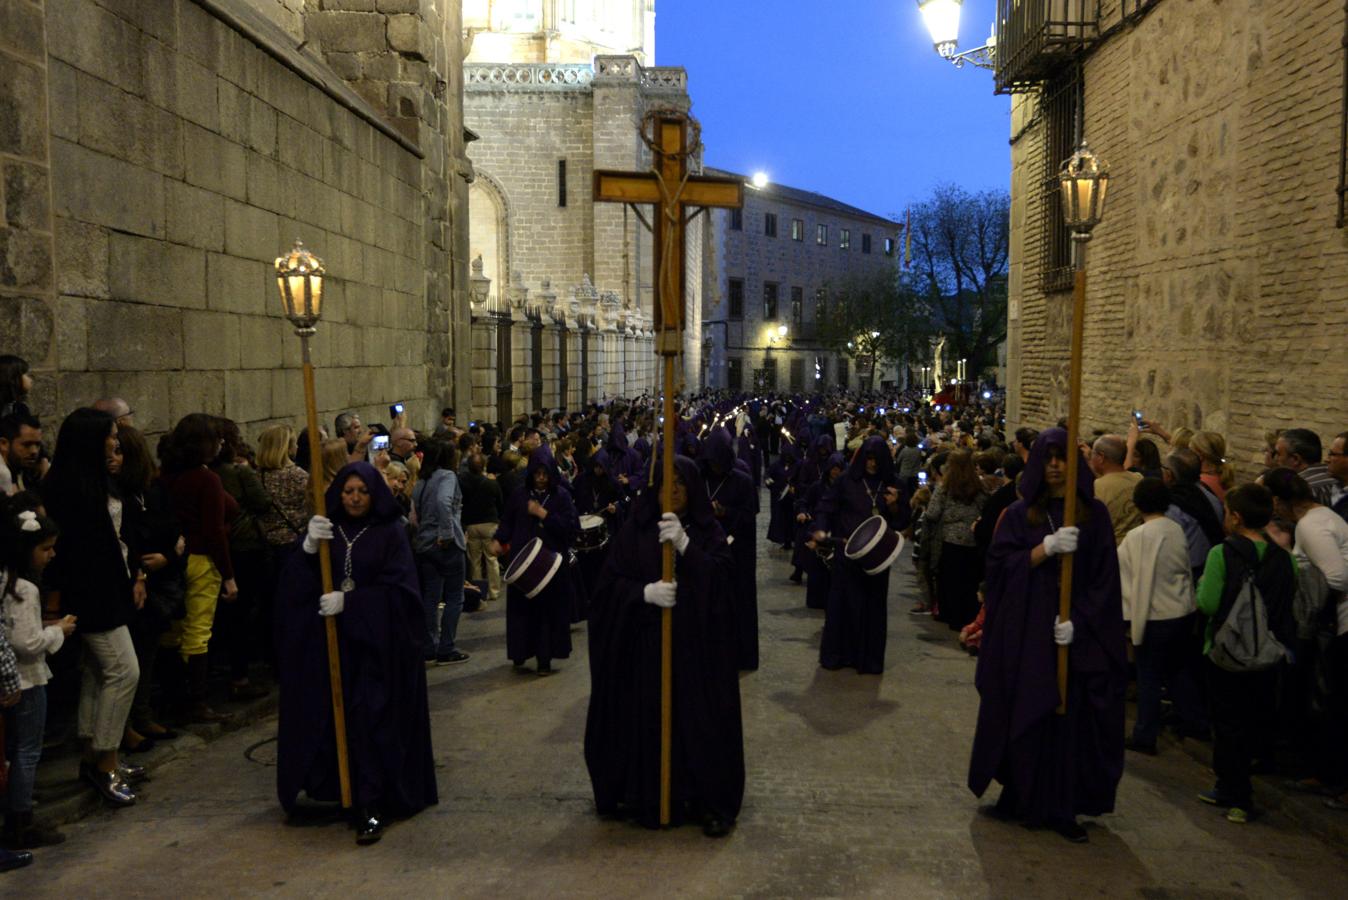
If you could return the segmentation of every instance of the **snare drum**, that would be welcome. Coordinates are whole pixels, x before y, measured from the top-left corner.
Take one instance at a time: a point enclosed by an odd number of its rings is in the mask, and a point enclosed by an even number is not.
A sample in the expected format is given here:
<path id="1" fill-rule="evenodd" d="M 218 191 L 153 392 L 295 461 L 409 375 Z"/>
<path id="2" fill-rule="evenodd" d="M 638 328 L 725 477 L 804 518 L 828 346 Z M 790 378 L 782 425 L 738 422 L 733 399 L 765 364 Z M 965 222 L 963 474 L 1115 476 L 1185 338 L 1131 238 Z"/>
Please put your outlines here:
<path id="1" fill-rule="evenodd" d="M 607 523 L 603 517 L 598 515 L 581 515 L 580 520 L 580 531 L 575 541 L 574 549 L 579 552 L 589 552 L 602 549 L 607 543 L 608 539 Z"/>

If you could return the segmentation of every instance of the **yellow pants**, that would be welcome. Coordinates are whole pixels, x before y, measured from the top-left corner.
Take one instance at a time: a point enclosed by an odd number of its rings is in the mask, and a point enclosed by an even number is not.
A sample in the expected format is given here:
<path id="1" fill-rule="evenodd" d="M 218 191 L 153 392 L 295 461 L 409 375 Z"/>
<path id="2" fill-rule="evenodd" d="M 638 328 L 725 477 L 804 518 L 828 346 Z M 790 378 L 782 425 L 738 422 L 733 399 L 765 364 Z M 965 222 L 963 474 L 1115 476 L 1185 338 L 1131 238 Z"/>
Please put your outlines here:
<path id="1" fill-rule="evenodd" d="M 185 617 L 174 622 L 166 633 L 162 642 L 162 646 L 177 647 L 183 659 L 206 653 L 211 634 L 215 611 L 222 584 L 221 574 L 209 556 L 198 554 L 188 555 L 186 567 L 186 578 Z"/>

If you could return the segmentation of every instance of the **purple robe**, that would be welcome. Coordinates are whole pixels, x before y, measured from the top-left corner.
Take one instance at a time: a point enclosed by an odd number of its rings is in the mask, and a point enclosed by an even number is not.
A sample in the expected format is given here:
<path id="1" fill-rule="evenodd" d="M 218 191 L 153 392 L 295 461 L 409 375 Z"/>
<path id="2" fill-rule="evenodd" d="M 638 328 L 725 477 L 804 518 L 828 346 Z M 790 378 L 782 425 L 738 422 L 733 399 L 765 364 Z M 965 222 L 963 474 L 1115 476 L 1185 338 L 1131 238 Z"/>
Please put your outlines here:
<path id="1" fill-rule="evenodd" d="M 561 485 L 554 459 L 547 447 L 540 447 L 531 454 L 524 484 L 517 488 L 508 499 L 495 535 L 497 541 L 509 547 L 509 560 L 513 560 L 533 537 L 540 537 L 544 546 L 567 559 L 579 530 L 579 519 L 569 491 Z M 528 598 L 512 585 L 507 590 L 506 633 L 507 655 L 517 666 L 536 656 L 542 666 L 554 659 L 568 659 L 571 651 L 570 626 L 575 587 L 573 567 L 565 563 L 546 588 L 533 598 Z M 533 490 L 535 473 L 544 468 L 549 472 L 549 487 L 541 493 Z M 543 520 L 529 514 L 528 501 L 532 498 L 543 504 L 549 514 Z"/>
<path id="2" fill-rule="evenodd" d="M 408 816 L 438 801 L 423 656 L 425 621 L 412 553 L 396 502 L 377 470 L 362 462 L 346 465 L 326 492 L 327 517 L 352 541 L 351 577 L 357 587 L 345 593 L 345 608 L 336 618 L 354 806 L 394 816 Z M 321 588 L 317 555 L 306 554 L 296 545 L 286 562 L 276 593 L 277 662 L 280 687 L 277 777 L 278 799 L 288 812 L 294 809 L 300 792 L 319 802 L 340 799 L 328 666 L 326 626 L 317 609 Z M 366 482 L 372 497 L 372 510 L 362 519 L 349 519 L 340 502 L 341 487 L 353 473 Z M 341 582 L 346 565 L 347 543 L 339 536 L 329 543 L 334 580 Z"/>
<path id="3" fill-rule="evenodd" d="M 733 559 L 711 510 L 697 465 L 684 456 L 674 462 L 687 491 L 688 507 L 682 520 L 690 538 L 687 550 L 675 556 L 676 604 L 672 611 L 673 726 L 671 812 L 675 825 L 692 816 L 713 815 L 730 824 L 739 815 L 745 780 L 741 711 L 736 661 L 734 600 L 730 589 Z M 658 482 L 644 494 L 618 534 L 593 600 L 589 625 L 589 658 L 592 686 L 583 744 L 598 813 L 631 815 L 648 827 L 658 826 L 660 753 L 661 609 L 644 602 L 644 587 L 662 576 L 662 550 L 656 533 L 659 511 Z"/>
<path id="4" fill-rule="evenodd" d="M 759 650 L 756 559 L 756 517 L 758 498 L 751 477 L 738 467 L 732 446 L 733 440 L 727 428 L 718 427 L 711 430 L 704 441 L 701 455 L 703 479 L 708 500 L 721 504 L 722 510 L 717 519 L 722 529 L 731 540 L 730 548 L 735 565 L 733 576 L 738 667 L 743 670 L 757 670 L 759 663 Z"/>
<path id="5" fill-rule="evenodd" d="M 1031 551 L 1062 522 L 1063 500 L 1048 499 L 1041 524 L 1031 522 L 1033 505 L 1045 490 L 1043 472 L 1049 446 L 1066 447 L 1066 433 L 1054 428 L 1039 435 L 1019 484 L 1023 498 L 1004 511 L 987 558 L 985 620 L 975 681 L 981 699 L 968 776 L 969 788 L 980 797 L 994 778 L 1005 786 L 1001 807 L 1031 824 L 1057 825 L 1073 821 L 1077 815 L 1099 815 L 1112 811 L 1124 761 L 1124 692 L 1126 685 L 1126 647 L 1117 556 L 1108 509 L 1093 497 L 1088 471 L 1082 459 L 1078 491 L 1086 510 L 1074 563 L 1071 618 L 1075 633 L 1068 655 L 1068 695 L 1065 715 L 1057 716 L 1056 645 L 1052 636 L 1059 595 L 1059 559 L 1051 557 L 1035 568 L 1030 565 Z"/>
<path id="6" fill-rule="evenodd" d="M 847 559 L 841 551 L 842 546 L 860 524 L 877 513 L 885 518 L 891 528 L 901 530 L 909 525 L 910 512 L 905 491 L 894 474 L 892 459 L 882 437 L 872 437 L 865 441 L 846 472 L 832 484 L 817 506 L 813 524 L 815 529 L 830 533 L 837 546 L 820 652 L 820 665 L 826 669 L 855 668 L 860 674 L 879 674 L 883 672 L 887 636 L 889 569 L 869 576 L 857 562 Z M 891 487 L 899 489 L 898 501 L 892 508 L 884 501 L 884 491 Z M 872 457 L 878 461 L 877 475 L 865 475 L 865 460 Z"/>

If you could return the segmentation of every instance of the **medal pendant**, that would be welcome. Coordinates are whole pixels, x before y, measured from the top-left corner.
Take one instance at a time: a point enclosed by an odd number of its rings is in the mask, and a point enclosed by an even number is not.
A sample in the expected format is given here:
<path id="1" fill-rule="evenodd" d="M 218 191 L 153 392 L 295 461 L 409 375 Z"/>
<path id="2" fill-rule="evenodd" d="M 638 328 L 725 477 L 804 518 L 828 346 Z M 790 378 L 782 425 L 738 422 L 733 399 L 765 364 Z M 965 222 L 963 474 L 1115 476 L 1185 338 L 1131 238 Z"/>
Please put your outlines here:
<path id="1" fill-rule="evenodd" d="M 347 592 L 354 590 L 356 586 L 354 581 L 350 578 L 345 578 L 340 585 L 340 591 Z"/>
<path id="2" fill-rule="evenodd" d="M 874 516 L 879 514 L 878 507 L 878 506 L 873 505 L 872 510 L 872 515 Z"/>

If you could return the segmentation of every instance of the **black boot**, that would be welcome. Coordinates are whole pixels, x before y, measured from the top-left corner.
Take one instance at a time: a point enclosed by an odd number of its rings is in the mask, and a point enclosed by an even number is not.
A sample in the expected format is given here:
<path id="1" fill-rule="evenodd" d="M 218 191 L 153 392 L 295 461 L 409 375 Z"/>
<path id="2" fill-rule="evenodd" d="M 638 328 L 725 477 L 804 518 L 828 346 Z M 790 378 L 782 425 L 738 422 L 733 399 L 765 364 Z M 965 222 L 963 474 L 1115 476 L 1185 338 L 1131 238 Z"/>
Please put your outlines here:
<path id="1" fill-rule="evenodd" d="M 228 722 L 233 718 L 228 714 L 216 712 L 207 704 L 208 688 L 208 654 L 200 654 L 189 657 L 187 661 L 191 701 L 188 708 L 186 717 L 189 722 L 212 724 Z"/>

